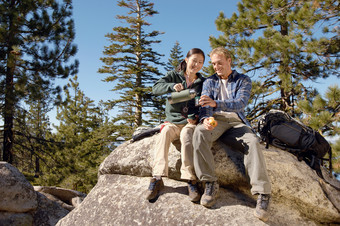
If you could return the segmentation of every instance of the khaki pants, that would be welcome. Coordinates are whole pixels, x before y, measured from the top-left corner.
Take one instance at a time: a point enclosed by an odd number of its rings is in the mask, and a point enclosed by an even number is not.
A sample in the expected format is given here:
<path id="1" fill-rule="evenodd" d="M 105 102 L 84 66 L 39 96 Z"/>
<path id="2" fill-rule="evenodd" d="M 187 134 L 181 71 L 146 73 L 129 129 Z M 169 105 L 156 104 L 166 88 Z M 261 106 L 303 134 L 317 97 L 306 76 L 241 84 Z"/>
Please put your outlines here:
<path id="1" fill-rule="evenodd" d="M 179 138 L 181 143 L 181 163 L 182 161 L 181 170 L 181 179 L 188 180 L 197 180 L 196 179 L 193 163 L 193 153 L 192 138 L 196 125 L 189 124 L 183 125 L 177 125 L 170 123 L 166 123 L 161 132 L 156 143 L 154 153 L 153 172 L 153 176 L 168 176 L 168 155 L 170 144 L 175 140 Z"/>
<path id="2" fill-rule="evenodd" d="M 217 179 L 215 172 L 214 157 L 211 150 L 213 142 L 220 138 L 223 142 L 228 144 L 231 147 L 244 153 L 244 164 L 250 179 L 251 189 L 252 194 L 271 194 L 271 186 L 267 172 L 265 160 L 259 144 L 258 138 L 247 125 L 246 125 L 238 118 L 215 114 L 214 116 L 218 123 L 218 124 L 211 132 L 205 129 L 203 124 L 199 124 L 196 128 L 193 136 L 194 160 L 195 171 L 199 180 L 204 181 L 216 181 Z"/>

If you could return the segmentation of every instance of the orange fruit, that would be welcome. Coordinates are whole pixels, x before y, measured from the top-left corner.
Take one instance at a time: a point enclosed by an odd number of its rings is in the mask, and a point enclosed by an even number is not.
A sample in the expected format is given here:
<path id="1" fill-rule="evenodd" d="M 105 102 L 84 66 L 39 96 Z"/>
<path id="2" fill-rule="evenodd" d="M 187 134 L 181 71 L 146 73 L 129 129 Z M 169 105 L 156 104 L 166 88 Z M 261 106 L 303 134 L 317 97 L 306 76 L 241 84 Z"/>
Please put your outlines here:
<path id="1" fill-rule="evenodd" d="M 217 122 L 214 118 L 215 117 L 209 117 L 208 119 L 211 126 L 216 127 L 218 123 Z"/>

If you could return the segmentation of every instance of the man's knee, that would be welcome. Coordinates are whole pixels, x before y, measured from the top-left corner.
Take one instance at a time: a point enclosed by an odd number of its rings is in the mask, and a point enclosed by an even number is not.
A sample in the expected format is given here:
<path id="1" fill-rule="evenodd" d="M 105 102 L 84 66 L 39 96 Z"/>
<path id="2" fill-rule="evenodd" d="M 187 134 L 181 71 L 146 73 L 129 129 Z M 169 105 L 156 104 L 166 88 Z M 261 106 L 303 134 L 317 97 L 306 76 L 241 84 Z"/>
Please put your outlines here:
<path id="1" fill-rule="evenodd" d="M 206 130 L 203 124 L 199 125 L 201 126 L 197 126 L 194 132 L 193 139 L 193 145 L 195 149 L 203 149 L 201 148 L 208 146 L 206 145 L 211 146 L 212 142 L 212 131 Z"/>
<path id="2" fill-rule="evenodd" d="M 194 132 L 194 136 L 198 136 L 204 133 L 206 130 L 203 124 L 198 124 L 195 129 Z"/>

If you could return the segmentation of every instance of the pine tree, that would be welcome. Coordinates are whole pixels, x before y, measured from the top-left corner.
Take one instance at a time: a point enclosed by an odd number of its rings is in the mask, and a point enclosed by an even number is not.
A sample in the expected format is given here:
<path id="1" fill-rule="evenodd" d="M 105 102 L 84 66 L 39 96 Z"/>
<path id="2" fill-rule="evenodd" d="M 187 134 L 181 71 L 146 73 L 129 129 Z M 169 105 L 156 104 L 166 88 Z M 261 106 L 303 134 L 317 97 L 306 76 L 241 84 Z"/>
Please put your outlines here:
<path id="1" fill-rule="evenodd" d="M 340 101 L 340 88 L 336 85 L 328 87 L 325 95 L 326 99 L 325 99 L 319 94 L 313 98 L 309 99 L 303 99 L 297 102 L 298 110 L 303 113 L 302 121 L 314 129 L 318 130 L 322 133 L 331 136 L 339 135 L 340 133 L 339 121 Z"/>
<path id="2" fill-rule="evenodd" d="M 35 100 L 39 99 L 47 90 L 52 90 L 51 95 L 57 94 L 61 89 L 54 86 L 53 81 L 57 78 L 66 78 L 71 74 L 75 74 L 78 66 L 78 62 L 69 62 L 70 58 L 76 54 L 76 48 L 72 43 L 74 39 L 74 26 L 72 18 L 72 0 L 67 0 L 59 1 L 55 0 L 45 1 L 39 1 L 24 0 L 20 1 L 1 1 L 0 6 L 0 98 L 1 113 L 4 121 L 3 138 L 3 160 L 13 163 L 13 156 L 14 132 L 15 115 L 23 101 L 28 99 Z"/>
<path id="3" fill-rule="evenodd" d="M 56 165 L 53 171 L 58 172 L 57 175 L 47 174 L 44 179 L 60 186 L 80 191 L 87 193 L 96 183 L 97 179 L 97 171 L 100 164 L 109 153 L 109 146 L 113 141 L 111 135 L 114 132 L 106 125 L 107 119 L 106 117 L 107 113 L 101 111 L 102 109 L 94 104 L 94 101 L 85 96 L 83 92 L 79 89 L 79 84 L 77 81 L 77 75 L 67 84 L 67 86 L 64 90 L 66 97 L 65 102 L 57 108 L 58 113 L 56 117 L 60 124 L 55 126 L 57 131 L 55 138 L 56 141 L 63 144 L 55 154 L 63 163 L 63 168 Z"/>
<path id="4" fill-rule="evenodd" d="M 325 94 L 325 99 L 319 94 L 312 98 L 299 100 L 297 103 L 298 111 L 302 112 L 302 122 L 307 125 L 316 130 L 320 130 L 318 131 L 325 136 L 329 137 L 336 137 L 340 135 L 340 89 L 337 85 L 329 86 Z M 338 173 L 340 172 L 340 150 L 339 148 L 340 140 L 339 138 L 336 144 L 332 144 L 332 160 L 334 171 Z"/>
<path id="5" fill-rule="evenodd" d="M 45 93 L 45 98 L 39 100 L 26 103 L 30 110 L 21 109 L 16 116 L 16 122 L 14 126 L 16 133 L 16 139 L 13 146 L 16 151 L 14 154 L 14 160 L 13 164 L 17 166 L 21 172 L 27 176 L 31 181 L 35 178 L 39 178 L 40 174 L 50 166 L 45 166 L 47 162 L 51 159 L 55 160 L 53 154 L 56 145 L 52 139 L 52 135 L 49 118 L 47 114 L 51 109 L 51 106 L 48 104 L 49 100 L 49 95 Z"/>
<path id="6" fill-rule="evenodd" d="M 157 96 L 151 95 L 151 100 L 152 98 L 154 108 L 148 113 L 150 113 L 150 117 L 149 122 L 151 123 L 158 124 L 162 123 L 162 119 L 163 121 L 165 117 L 165 107 L 166 97 L 164 96 Z M 165 66 L 164 69 L 167 71 L 175 70 L 180 63 L 184 58 L 183 53 L 182 55 L 181 47 L 178 41 L 176 41 L 173 47 L 170 51 L 170 55 L 168 61 Z"/>
<path id="7" fill-rule="evenodd" d="M 140 126 L 144 123 L 148 124 L 148 120 L 143 119 L 143 112 L 147 113 L 147 108 L 152 107 L 151 92 L 151 86 L 158 78 L 160 73 L 156 65 L 164 65 L 160 61 L 160 54 L 152 50 L 152 45 L 161 42 L 154 39 L 162 33 L 158 31 L 150 31 L 146 28 L 151 25 L 145 19 L 159 13 L 153 9 L 153 4 L 146 0 L 122 0 L 117 3 L 119 7 L 127 8 L 130 11 L 125 15 L 118 15 L 117 19 L 126 23 L 127 27 L 119 26 L 113 28 L 114 32 L 106 35 L 111 43 L 103 52 L 106 56 L 100 59 L 106 65 L 99 69 L 99 73 L 106 73 L 111 75 L 106 77 L 104 81 L 109 82 L 115 82 L 112 91 L 116 91 L 120 95 L 119 98 L 111 101 L 112 107 L 118 107 L 120 112 L 114 120 L 117 124 L 121 123 L 121 136 L 128 137 L 132 134 L 133 128 Z"/>
<path id="8" fill-rule="evenodd" d="M 253 82 L 252 101 L 247 110 L 249 119 L 254 119 L 273 108 L 283 110 L 294 116 L 296 103 L 296 99 L 301 97 L 308 98 L 313 95 L 314 90 L 305 85 L 305 81 L 313 81 L 319 78 L 326 78 L 330 76 L 339 76 L 339 63 L 338 56 L 340 43 L 338 22 L 339 18 L 339 2 L 332 0 L 321 1 L 317 0 L 296 1 L 290 0 L 244 0 L 238 4 L 238 14 L 234 13 L 228 20 L 221 11 L 216 21 L 217 29 L 224 33 L 217 38 L 210 36 L 211 47 L 224 46 L 231 51 L 235 58 L 234 62 L 238 68 L 242 68 L 242 72 L 252 76 L 258 76 L 258 80 Z"/>
<path id="9" fill-rule="evenodd" d="M 214 74 L 215 72 L 215 71 L 212 65 L 210 63 L 210 65 L 203 67 L 201 72 L 202 76 L 207 77 L 208 77 Z"/>
<path id="10" fill-rule="evenodd" d="M 331 145 L 332 147 L 332 152 L 333 156 L 336 156 L 332 158 L 334 160 L 332 161 L 334 172 L 339 178 L 340 174 L 340 139 L 337 139 L 335 143 Z"/>
<path id="11" fill-rule="evenodd" d="M 168 71 L 175 70 L 180 63 L 184 58 L 182 57 L 184 57 L 181 50 L 182 49 L 178 41 L 176 41 L 174 46 L 173 47 L 170 51 L 170 58 L 169 58 L 167 63 L 165 67 L 165 70 Z"/>

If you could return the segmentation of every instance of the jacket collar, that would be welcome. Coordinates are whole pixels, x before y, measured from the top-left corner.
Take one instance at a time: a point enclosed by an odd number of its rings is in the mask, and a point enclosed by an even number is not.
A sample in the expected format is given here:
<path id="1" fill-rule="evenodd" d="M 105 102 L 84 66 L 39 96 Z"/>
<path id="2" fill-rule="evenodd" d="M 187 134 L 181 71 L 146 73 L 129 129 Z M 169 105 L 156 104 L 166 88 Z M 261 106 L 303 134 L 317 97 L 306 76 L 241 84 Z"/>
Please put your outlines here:
<path id="1" fill-rule="evenodd" d="M 204 79 L 202 75 L 200 74 L 202 73 L 197 72 L 196 74 L 197 78 L 194 83 L 197 81 L 203 81 Z M 184 81 L 185 79 L 184 71 L 180 71 L 179 74 L 183 77 Z"/>
<path id="2" fill-rule="evenodd" d="M 239 73 L 235 70 L 232 70 L 232 72 L 229 76 L 228 79 L 228 81 L 233 80 L 235 79 L 238 74 Z M 220 80 L 220 77 L 215 73 L 214 75 L 213 73 L 213 78 L 217 80 Z"/>

